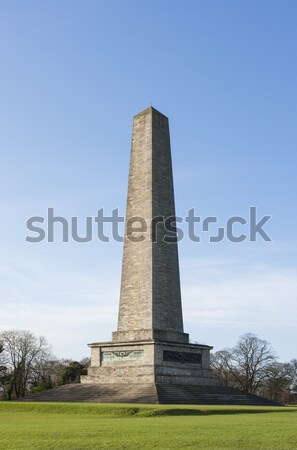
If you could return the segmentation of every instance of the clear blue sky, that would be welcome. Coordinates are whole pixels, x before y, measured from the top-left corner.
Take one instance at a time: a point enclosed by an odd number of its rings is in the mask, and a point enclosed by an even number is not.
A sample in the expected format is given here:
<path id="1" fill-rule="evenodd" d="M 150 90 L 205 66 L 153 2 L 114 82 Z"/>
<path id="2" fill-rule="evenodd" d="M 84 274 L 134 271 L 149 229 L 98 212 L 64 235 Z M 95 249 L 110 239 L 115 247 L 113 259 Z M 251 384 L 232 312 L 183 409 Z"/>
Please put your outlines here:
<path id="1" fill-rule="evenodd" d="M 151 104 L 170 118 L 177 214 L 182 215 L 193 206 L 200 216 L 217 215 L 222 225 L 232 215 L 248 216 L 249 206 L 257 206 L 259 215 L 273 215 L 266 228 L 273 242 L 217 243 L 193 243 L 186 239 L 179 244 L 185 329 L 193 340 L 213 345 L 215 350 L 234 345 L 239 335 L 251 331 L 270 341 L 283 361 L 296 357 L 297 276 L 296 196 L 297 40 L 297 1 L 199 1 L 151 0 L 27 1 L 1 0 L 0 5 L 0 155 L 0 211 L 0 329 L 21 328 L 45 335 L 52 344 L 56 356 L 78 358 L 88 355 L 87 342 L 108 340 L 116 326 L 120 281 L 122 245 L 118 243 L 46 243 L 34 244 L 26 242 L 26 221 L 30 216 L 45 215 L 48 207 L 53 207 L 56 213 L 65 217 L 78 216 L 82 227 L 85 215 L 94 216 L 102 206 L 108 213 L 118 206 L 123 215 L 125 211 L 132 117 Z"/>

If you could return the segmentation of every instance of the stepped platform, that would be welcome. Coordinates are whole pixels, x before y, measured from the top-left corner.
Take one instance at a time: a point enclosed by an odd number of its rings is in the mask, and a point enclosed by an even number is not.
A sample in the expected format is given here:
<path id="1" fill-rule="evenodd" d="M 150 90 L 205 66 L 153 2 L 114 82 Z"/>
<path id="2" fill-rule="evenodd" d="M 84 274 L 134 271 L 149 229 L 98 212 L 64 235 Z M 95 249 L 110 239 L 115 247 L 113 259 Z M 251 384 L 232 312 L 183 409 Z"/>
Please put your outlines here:
<path id="1" fill-rule="evenodd" d="M 75 402 L 98 403 L 127 403 L 150 404 L 175 404 L 238 405 L 267 406 L 279 406 L 279 404 L 255 395 L 249 394 L 237 389 L 219 386 L 176 385 L 170 384 L 118 384 L 114 385 L 108 384 L 96 384 L 70 384 L 56 387 L 49 390 L 32 395 L 22 400 L 29 402 Z"/>

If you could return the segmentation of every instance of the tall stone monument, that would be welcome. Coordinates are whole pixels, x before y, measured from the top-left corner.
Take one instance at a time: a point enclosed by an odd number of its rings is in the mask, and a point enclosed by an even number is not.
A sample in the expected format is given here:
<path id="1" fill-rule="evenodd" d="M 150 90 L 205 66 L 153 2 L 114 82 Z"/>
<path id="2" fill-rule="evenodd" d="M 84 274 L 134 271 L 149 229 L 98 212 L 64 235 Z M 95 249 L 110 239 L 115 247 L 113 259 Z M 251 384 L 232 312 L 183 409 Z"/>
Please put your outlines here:
<path id="1" fill-rule="evenodd" d="M 216 385 L 209 366 L 210 346 L 189 343 L 189 335 L 184 333 L 182 311 L 178 255 L 175 228 L 175 207 L 168 118 L 150 106 L 149 108 L 134 117 L 128 191 L 120 301 L 117 331 L 112 333 L 112 341 L 88 344 L 91 348 L 91 366 L 88 370 L 88 375 L 81 378 L 81 383 L 121 384 L 128 382 L 133 390 L 133 385 L 158 384 L 185 385 Z"/>
<path id="2" fill-rule="evenodd" d="M 220 386 L 213 377 L 210 368 L 210 346 L 190 343 L 188 334 L 184 333 L 183 324 L 179 274 L 178 251 L 174 226 L 175 210 L 168 119 L 161 113 L 150 107 L 134 117 L 128 193 L 120 303 L 117 330 L 112 335 L 112 341 L 88 344 L 91 348 L 91 365 L 88 369 L 88 374 L 81 377 L 81 383 L 64 385 L 36 394 L 26 401 L 163 403 L 184 404 L 225 404 L 270 405 L 277 404 L 272 402 L 236 389 Z"/>

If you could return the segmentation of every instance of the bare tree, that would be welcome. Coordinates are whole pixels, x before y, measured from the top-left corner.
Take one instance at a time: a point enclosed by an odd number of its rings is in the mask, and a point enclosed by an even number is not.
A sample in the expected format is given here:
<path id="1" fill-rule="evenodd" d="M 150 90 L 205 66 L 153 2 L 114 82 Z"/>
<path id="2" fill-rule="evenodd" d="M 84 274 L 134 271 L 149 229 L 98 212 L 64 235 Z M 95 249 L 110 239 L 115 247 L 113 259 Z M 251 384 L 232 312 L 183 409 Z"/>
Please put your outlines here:
<path id="1" fill-rule="evenodd" d="M 211 355 L 211 366 L 215 377 L 219 379 L 219 380 L 223 386 L 234 386 L 234 377 L 230 370 L 232 355 L 230 351 L 226 349 L 217 352 Z"/>
<path id="2" fill-rule="evenodd" d="M 6 370 L 6 366 L 5 365 L 6 361 L 5 356 L 3 343 L 2 343 L 0 339 L 0 372 Z"/>
<path id="3" fill-rule="evenodd" d="M 4 396 L 4 387 L 6 372 L 7 371 L 5 354 L 4 351 L 4 347 L 1 341 L 0 342 L 0 398 Z"/>
<path id="4" fill-rule="evenodd" d="M 230 349 L 225 349 L 214 354 L 212 360 L 212 365 L 215 373 L 223 384 L 230 386 L 237 387 L 249 393 L 256 393 L 263 384 L 269 377 L 269 369 L 276 360 L 276 356 L 269 342 L 259 338 L 251 332 L 241 336 L 236 346 Z"/>
<path id="5" fill-rule="evenodd" d="M 91 363 L 91 358 L 89 357 L 85 357 L 83 358 L 79 361 L 80 363 L 81 364 L 82 364 L 84 368 L 86 368 L 90 367 Z"/>
<path id="6" fill-rule="evenodd" d="M 291 383 L 290 388 L 291 386 L 291 390 L 297 397 L 297 359 L 294 359 L 290 361 L 291 373 Z"/>
<path id="7" fill-rule="evenodd" d="M 269 376 L 269 369 L 271 365 L 276 359 L 276 355 L 269 342 L 259 338 L 255 335 L 251 333 L 247 333 L 241 337 L 232 352 L 232 372 L 235 378 L 242 387 L 243 390 L 250 393 L 255 393 L 261 385 Z"/>
<path id="8" fill-rule="evenodd" d="M 50 357 L 50 348 L 45 338 L 43 337 L 35 337 L 30 331 L 18 330 L 9 330 L 0 333 L 0 339 L 6 363 L 6 373 L 4 378 L 3 387 L 6 395 L 8 399 L 17 399 L 25 396 L 29 389 L 30 385 L 39 366 Z"/>
<path id="9" fill-rule="evenodd" d="M 293 377 L 292 367 L 290 363 L 285 363 L 273 362 L 268 368 L 268 376 L 265 382 L 260 389 L 260 394 L 264 397 L 276 402 L 285 403 L 292 403 L 294 400 L 294 395 L 292 391 Z"/>

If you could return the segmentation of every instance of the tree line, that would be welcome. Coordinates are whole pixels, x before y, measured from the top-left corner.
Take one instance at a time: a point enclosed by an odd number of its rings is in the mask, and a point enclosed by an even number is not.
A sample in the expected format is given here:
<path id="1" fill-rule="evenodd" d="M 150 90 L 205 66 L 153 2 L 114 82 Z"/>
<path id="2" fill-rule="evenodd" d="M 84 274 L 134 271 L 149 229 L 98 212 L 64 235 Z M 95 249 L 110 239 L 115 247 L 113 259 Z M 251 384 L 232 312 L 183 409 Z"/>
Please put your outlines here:
<path id="1" fill-rule="evenodd" d="M 27 395 L 49 389 L 59 385 L 80 382 L 80 376 L 86 374 L 87 368 L 90 364 L 90 358 L 85 358 L 80 361 L 74 361 L 70 359 L 59 359 L 53 356 L 51 347 L 44 336 L 38 337 L 29 331 L 19 330 L 0 331 L 0 398 L 8 400 L 14 400 L 22 398 Z M 211 354 L 211 366 L 214 374 L 219 380 L 222 385 L 236 388 L 252 394 L 256 394 L 271 400 L 283 403 L 297 403 L 297 358 L 285 363 L 280 362 L 271 345 L 268 341 L 261 339 L 250 332 L 240 337 L 236 345 L 231 348 L 226 348 Z"/>

